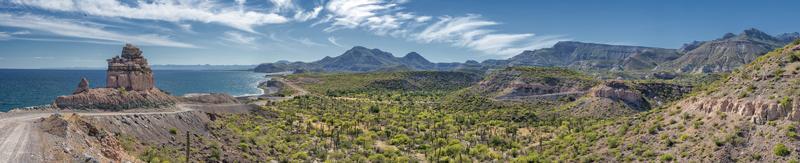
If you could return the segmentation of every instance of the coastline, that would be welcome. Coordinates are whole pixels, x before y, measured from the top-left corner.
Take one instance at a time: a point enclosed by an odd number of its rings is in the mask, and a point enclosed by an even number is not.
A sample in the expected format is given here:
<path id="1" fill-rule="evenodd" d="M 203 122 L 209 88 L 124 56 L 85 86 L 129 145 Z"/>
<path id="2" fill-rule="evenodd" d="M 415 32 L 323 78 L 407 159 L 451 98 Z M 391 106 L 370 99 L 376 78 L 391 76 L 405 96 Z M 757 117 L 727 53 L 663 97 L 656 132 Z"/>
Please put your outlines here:
<path id="1" fill-rule="evenodd" d="M 267 97 L 268 94 L 271 94 L 275 92 L 271 92 L 270 87 L 266 86 L 267 82 L 271 81 L 272 80 L 274 76 L 283 76 L 288 75 L 294 73 L 291 71 L 286 71 L 284 72 L 268 73 L 264 73 L 264 80 L 261 80 L 257 82 L 256 86 L 260 93 L 254 94 L 249 94 L 234 96 L 235 98 L 240 99 L 248 99 L 255 100 L 263 97 Z"/>

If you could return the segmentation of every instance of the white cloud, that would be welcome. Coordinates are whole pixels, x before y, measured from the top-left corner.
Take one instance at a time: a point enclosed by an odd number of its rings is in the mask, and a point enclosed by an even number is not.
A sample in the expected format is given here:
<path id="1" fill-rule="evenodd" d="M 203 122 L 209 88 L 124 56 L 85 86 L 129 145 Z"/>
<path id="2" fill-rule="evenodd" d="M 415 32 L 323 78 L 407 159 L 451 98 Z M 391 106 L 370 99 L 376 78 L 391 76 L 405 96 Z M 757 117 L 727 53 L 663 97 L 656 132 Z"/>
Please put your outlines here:
<path id="1" fill-rule="evenodd" d="M 325 46 L 327 45 L 315 42 L 308 38 L 302 38 L 298 39 L 291 39 L 301 44 L 308 46 Z"/>
<path id="2" fill-rule="evenodd" d="M 524 50 L 530 50 L 534 48 L 548 47 L 558 41 L 564 40 L 566 38 L 549 36 L 540 39 L 531 33 L 511 34 L 499 33 L 494 30 L 488 29 L 488 27 L 498 25 L 499 23 L 483 19 L 477 15 L 468 15 L 463 17 L 442 17 L 435 23 L 427 27 L 422 31 L 414 35 L 412 39 L 425 43 L 450 43 L 455 46 L 468 48 L 489 54 L 494 54 L 508 56 L 520 53 Z"/>
<path id="3" fill-rule="evenodd" d="M 296 11 L 295 16 L 294 14 L 294 19 L 298 21 L 304 22 L 309 20 L 314 19 L 320 14 L 323 9 L 323 7 L 322 6 L 318 6 L 316 7 L 310 11 L 304 11 L 300 10 Z"/>
<path id="4" fill-rule="evenodd" d="M 340 47 L 344 48 L 344 46 L 343 46 L 337 42 L 337 39 L 335 37 L 331 36 L 332 37 L 328 37 L 328 41 L 332 44 L 338 47 Z"/>
<path id="5" fill-rule="evenodd" d="M 191 44 L 175 41 L 165 36 L 150 34 L 135 35 L 118 33 L 105 30 L 99 27 L 87 26 L 72 21 L 26 14 L 27 15 L 15 15 L 0 13 L 0 26 L 23 28 L 31 30 L 43 31 L 51 33 L 56 35 L 70 37 L 88 39 L 122 42 L 127 42 L 139 44 L 150 45 L 174 47 L 194 48 L 195 46 Z"/>
<path id="6" fill-rule="evenodd" d="M 239 32 L 232 31 L 228 31 L 227 33 L 226 31 L 221 39 L 231 42 L 239 44 L 249 45 L 253 45 L 257 39 L 257 37 L 255 37 L 247 36 Z"/>
<path id="7" fill-rule="evenodd" d="M 327 4 L 325 9 L 330 13 L 322 22 L 330 22 L 330 26 L 323 31 L 330 32 L 342 29 L 351 29 L 359 27 L 362 27 L 374 32 L 379 35 L 389 34 L 400 28 L 408 20 L 414 18 L 413 14 L 399 12 L 394 14 L 394 11 L 399 10 L 399 5 L 403 1 L 398 1 L 390 2 L 382 0 L 330 0 Z"/>
<path id="8" fill-rule="evenodd" d="M 281 12 L 293 10 L 297 8 L 298 7 L 294 4 L 292 0 L 269 0 L 273 5 L 273 11 L 277 12 Z"/>
<path id="9" fill-rule="evenodd" d="M 566 39 L 562 37 L 536 36 L 531 33 L 524 33 L 512 34 L 499 32 L 489 28 L 500 24 L 500 23 L 484 19 L 478 15 L 469 15 L 458 17 L 443 16 L 434 22 L 430 22 L 434 17 L 423 15 L 418 15 L 412 12 L 404 12 L 400 5 L 406 3 L 406 0 L 330 0 L 324 8 L 330 13 L 324 18 L 311 26 L 324 23 L 331 25 L 323 30 L 329 32 L 344 29 L 363 29 L 380 36 L 391 36 L 424 43 L 448 43 L 453 46 L 466 48 L 488 54 L 507 56 L 519 53 L 528 48 L 538 48 L 550 46 L 556 42 Z"/>
<path id="10" fill-rule="evenodd" d="M 56 58 L 54 57 L 40 57 L 36 56 L 38 57 L 33 57 L 33 59 L 42 60 L 51 60 Z"/>
<path id="11" fill-rule="evenodd" d="M 33 38 L 17 37 L 12 38 L 15 40 L 40 41 L 49 42 L 65 42 L 84 43 L 98 44 L 111 45 L 120 45 L 120 42 L 112 41 L 93 40 L 83 39 L 78 40 L 70 39 L 50 38 Z"/>
<path id="12" fill-rule="evenodd" d="M 117 17 L 133 19 L 170 21 L 171 22 L 192 21 L 208 23 L 216 23 L 232 27 L 241 30 L 256 33 L 253 27 L 261 25 L 287 23 L 289 19 L 275 13 L 268 13 L 253 11 L 246 11 L 240 7 L 237 9 L 209 1 L 162 0 L 156 1 L 134 1 L 138 3 L 134 5 L 127 5 L 115 0 L 64 0 L 60 1 L 46 0 L 11 0 L 11 2 L 16 4 L 41 8 L 46 10 L 70 12 L 78 12 L 91 15 L 109 17 Z M 246 1 L 237 1 L 237 3 L 243 4 Z"/>
<path id="13" fill-rule="evenodd" d="M 183 30 L 190 33 L 196 33 L 193 29 L 191 24 L 177 24 L 178 28 L 179 27 Z"/>
<path id="14" fill-rule="evenodd" d="M 31 32 L 26 30 L 22 31 L 12 32 L 11 35 L 26 35 L 31 34 Z"/>

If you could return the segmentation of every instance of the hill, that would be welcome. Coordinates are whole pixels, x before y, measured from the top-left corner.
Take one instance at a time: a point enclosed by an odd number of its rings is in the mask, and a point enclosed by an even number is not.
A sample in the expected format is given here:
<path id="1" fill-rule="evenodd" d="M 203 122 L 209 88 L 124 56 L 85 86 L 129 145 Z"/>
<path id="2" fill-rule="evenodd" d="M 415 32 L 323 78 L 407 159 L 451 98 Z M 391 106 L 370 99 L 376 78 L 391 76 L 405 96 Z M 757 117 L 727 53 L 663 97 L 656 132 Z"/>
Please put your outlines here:
<path id="1" fill-rule="evenodd" d="M 791 162 L 796 160 L 800 155 L 792 149 L 797 149 L 800 145 L 797 141 L 797 122 L 800 118 L 800 102 L 796 94 L 800 93 L 800 88 L 797 83 L 800 79 L 800 51 L 799 42 L 795 42 L 785 47 L 776 49 L 735 71 L 727 77 L 664 109 L 658 110 L 637 117 L 616 119 L 616 124 L 607 126 L 604 130 L 617 133 L 605 140 L 605 144 L 619 144 L 617 145 L 604 145 L 600 142 L 591 150 L 596 151 L 612 151 L 624 159 L 632 155 L 648 155 L 652 158 L 660 158 L 681 162 L 692 161 L 733 162 Z M 601 155 L 613 152 L 597 152 Z"/>
<path id="2" fill-rule="evenodd" d="M 474 88 L 479 94 L 493 98 L 503 100 L 520 100 L 532 98 L 537 98 L 550 97 L 547 95 L 553 95 L 552 97 L 556 98 L 560 95 L 581 94 L 599 82 L 588 76 L 576 71 L 562 68 L 538 67 L 509 67 L 502 70 L 499 70 L 490 74 L 477 84 Z"/>

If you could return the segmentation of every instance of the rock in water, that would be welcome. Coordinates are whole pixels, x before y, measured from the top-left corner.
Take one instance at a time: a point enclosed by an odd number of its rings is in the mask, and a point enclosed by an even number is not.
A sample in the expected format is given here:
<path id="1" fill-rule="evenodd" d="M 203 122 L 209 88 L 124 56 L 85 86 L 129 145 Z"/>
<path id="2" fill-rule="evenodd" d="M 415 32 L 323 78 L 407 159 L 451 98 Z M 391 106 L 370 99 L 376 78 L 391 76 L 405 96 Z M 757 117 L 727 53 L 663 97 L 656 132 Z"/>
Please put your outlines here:
<path id="1" fill-rule="evenodd" d="M 63 96 L 57 98 L 54 105 L 63 109 L 99 109 L 114 110 L 138 108 L 154 108 L 174 105 L 178 99 L 163 92 L 155 87 L 153 77 L 153 73 L 139 48 L 127 43 L 122 52 L 121 56 L 116 56 L 108 60 L 107 81 L 106 88 L 102 88 L 90 89 L 88 81 L 84 77 L 73 95 Z"/>
<path id="2" fill-rule="evenodd" d="M 72 93 L 75 94 L 76 94 L 84 92 L 88 90 L 89 88 L 89 84 L 88 80 L 84 77 L 85 78 L 82 78 L 79 84 L 77 89 Z"/>

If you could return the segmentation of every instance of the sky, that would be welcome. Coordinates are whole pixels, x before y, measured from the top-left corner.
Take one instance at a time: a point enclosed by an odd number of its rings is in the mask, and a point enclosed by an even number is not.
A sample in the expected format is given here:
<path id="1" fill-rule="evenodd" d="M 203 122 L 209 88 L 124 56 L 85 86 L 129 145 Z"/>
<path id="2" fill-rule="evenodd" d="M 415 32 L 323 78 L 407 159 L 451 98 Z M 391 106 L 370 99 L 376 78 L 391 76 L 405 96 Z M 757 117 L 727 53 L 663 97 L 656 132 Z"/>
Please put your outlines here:
<path id="1" fill-rule="evenodd" d="M 756 28 L 771 34 L 776 34 L 800 31 L 799 11 L 800 1 L 794 0 L 749 1 L 739 0 L 528 0 L 274 0 L 0 0 L 0 68 L 36 68 L 105 67 L 105 60 L 119 54 L 124 43 L 131 43 L 140 47 L 151 64 L 186 64 L 243 65 L 280 61 L 314 61 L 327 56 L 337 56 L 354 46 L 382 49 L 400 57 L 410 52 L 417 52 L 433 62 L 463 62 L 467 60 L 506 59 L 524 51 L 550 47 L 560 41 L 577 41 L 610 44 L 676 48 L 691 41 L 716 39 L 729 32 L 738 33 L 748 28 Z"/>

